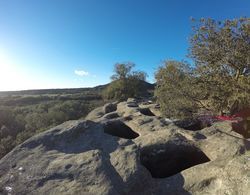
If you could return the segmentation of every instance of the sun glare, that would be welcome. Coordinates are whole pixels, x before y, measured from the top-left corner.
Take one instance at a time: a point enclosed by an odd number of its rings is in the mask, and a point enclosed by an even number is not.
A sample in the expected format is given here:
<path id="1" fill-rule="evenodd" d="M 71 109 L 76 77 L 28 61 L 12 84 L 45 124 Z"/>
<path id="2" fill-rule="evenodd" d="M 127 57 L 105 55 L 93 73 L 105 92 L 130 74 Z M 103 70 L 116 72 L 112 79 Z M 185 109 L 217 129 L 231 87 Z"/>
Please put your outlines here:
<path id="1" fill-rule="evenodd" d="M 23 88 L 21 87 L 23 87 L 25 83 L 24 79 L 18 70 L 18 69 L 11 57 L 7 53 L 0 49 L 0 91 L 18 90 Z"/>

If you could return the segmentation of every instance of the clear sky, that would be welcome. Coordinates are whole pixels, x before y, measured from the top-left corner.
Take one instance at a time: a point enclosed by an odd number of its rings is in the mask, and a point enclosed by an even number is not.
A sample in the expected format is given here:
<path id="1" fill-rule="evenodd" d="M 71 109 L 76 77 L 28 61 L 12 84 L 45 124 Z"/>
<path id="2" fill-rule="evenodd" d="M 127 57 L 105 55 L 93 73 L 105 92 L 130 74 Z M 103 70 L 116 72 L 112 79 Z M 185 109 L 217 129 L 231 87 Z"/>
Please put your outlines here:
<path id="1" fill-rule="evenodd" d="M 123 62 L 130 61 L 136 63 L 136 68 L 148 72 L 148 82 L 154 82 L 154 73 L 163 60 L 168 59 L 182 60 L 186 58 L 188 43 L 191 27 L 190 17 L 198 18 L 209 17 L 220 20 L 245 16 L 250 17 L 250 0 L 0 0 L 0 90 L 10 90 L 54 88 L 89 87 L 108 83 L 113 70 L 113 65 L 117 62 Z"/>

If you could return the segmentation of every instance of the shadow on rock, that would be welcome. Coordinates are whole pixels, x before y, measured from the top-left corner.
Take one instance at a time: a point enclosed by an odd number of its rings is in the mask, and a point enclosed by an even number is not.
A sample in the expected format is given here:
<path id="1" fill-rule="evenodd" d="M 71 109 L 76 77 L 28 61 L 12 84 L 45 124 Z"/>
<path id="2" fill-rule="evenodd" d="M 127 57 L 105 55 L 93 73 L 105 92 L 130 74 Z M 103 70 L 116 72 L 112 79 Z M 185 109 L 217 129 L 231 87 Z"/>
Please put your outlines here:
<path id="1" fill-rule="evenodd" d="M 179 173 L 171 177 L 164 179 L 158 179 L 155 181 L 157 186 L 155 194 L 163 194 L 180 195 L 190 195 L 192 194 L 185 190 L 183 186 L 184 186 L 185 180 L 181 173 Z"/>

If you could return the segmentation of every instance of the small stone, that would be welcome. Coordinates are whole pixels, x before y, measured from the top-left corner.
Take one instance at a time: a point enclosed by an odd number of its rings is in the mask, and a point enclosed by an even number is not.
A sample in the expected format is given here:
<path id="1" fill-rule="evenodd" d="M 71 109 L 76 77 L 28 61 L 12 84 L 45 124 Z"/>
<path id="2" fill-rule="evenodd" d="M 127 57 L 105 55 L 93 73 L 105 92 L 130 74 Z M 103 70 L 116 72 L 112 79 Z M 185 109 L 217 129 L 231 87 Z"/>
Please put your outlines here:
<path id="1" fill-rule="evenodd" d="M 13 188 L 9 186 L 7 186 L 6 185 L 5 190 L 10 193 L 11 191 L 12 193 Z"/>

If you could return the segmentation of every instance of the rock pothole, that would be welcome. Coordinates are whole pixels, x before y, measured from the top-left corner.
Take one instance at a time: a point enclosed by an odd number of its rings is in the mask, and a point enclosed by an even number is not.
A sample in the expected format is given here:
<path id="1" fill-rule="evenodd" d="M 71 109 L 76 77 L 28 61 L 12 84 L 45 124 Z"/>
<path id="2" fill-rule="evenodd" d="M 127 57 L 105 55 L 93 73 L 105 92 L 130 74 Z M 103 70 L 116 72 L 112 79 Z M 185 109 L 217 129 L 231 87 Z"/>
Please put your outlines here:
<path id="1" fill-rule="evenodd" d="M 211 160 L 198 148 L 192 145 L 171 143 L 166 144 L 168 145 L 162 146 L 153 146 L 145 148 L 141 151 L 140 159 L 143 166 L 145 166 L 151 174 L 153 178 L 164 178 L 169 177 L 178 173 L 193 166 L 204 163 L 205 163 Z"/>
<path id="2" fill-rule="evenodd" d="M 155 116 L 155 114 L 148 108 L 141 108 L 140 111 L 141 114 L 148 116 Z"/>
<path id="3" fill-rule="evenodd" d="M 210 124 L 206 124 L 199 120 L 196 120 L 189 119 L 185 120 L 182 120 L 174 122 L 176 126 L 177 126 L 186 130 L 195 131 L 197 131 L 207 127 L 211 126 Z"/>
<path id="4" fill-rule="evenodd" d="M 112 119 L 120 117 L 119 116 L 117 112 L 111 112 L 106 114 L 102 117 L 106 119 Z"/>
<path id="5" fill-rule="evenodd" d="M 132 130 L 132 129 L 122 122 L 117 120 L 118 121 L 110 121 L 106 123 L 103 125 L 104 131 L 104 132 L 113 136 L 115 136 L 127 139 L 134 139 L 138 137 L 139 135 L 139 134 Z"/>

